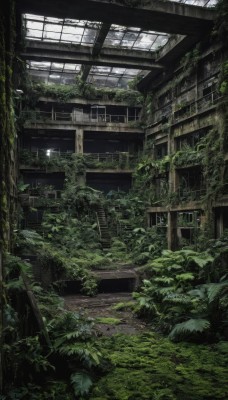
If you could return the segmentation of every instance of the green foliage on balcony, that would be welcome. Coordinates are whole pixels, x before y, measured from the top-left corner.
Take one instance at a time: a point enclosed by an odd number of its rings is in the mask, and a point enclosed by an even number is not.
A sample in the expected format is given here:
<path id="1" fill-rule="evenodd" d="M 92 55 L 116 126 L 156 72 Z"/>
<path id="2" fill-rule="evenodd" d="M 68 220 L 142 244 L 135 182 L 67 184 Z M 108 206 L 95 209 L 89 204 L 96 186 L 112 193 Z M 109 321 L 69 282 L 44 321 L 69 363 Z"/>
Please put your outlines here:
<path id="1" fill-rule="evenodd" d="M 139 106 L 143 104 L 143 97 L 141 93 L 136 90 L 128 89 L 122 89 L 97 88 L 91 84 L 83 82 L 79 79 L 74 85 L 68 85 L 54 84 L 50 85 L 44 84 L 31 84 L 30 89 L 33 98 L 38 100 L 39 97 L 50 97 L 59 101 L 60 102 L 65 103 L 71 99 L 76 98 L 84 98 L 88 100 L 104 100 L 113 101 L 119 103 L 125 102 L 130 106 Z"/>
<path id="2" fill-rule="evenodd" d="M 202 151 L 187 145 L 186 144 L 183 148 L 175 153 L 172 158 L 172 163 L 175 167 L 179 167 L 195 165 L 201 164 L 202 160 Z"/>

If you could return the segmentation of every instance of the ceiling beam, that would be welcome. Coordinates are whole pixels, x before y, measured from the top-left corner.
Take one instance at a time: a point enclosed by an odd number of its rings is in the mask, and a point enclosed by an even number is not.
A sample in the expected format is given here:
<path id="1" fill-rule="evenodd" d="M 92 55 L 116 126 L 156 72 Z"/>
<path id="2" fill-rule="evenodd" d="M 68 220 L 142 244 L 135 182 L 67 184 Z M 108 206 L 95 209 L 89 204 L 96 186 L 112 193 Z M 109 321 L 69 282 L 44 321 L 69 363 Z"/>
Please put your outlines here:
<path id="1" fill-rule="evenodd" d="M 182 56 L 187 52 L 194 47 L 199 40 L 198 38 L 193 36 L 188 36 L 176 35 L 171 37 L 167 43 L 158 51 L 156 59 L 157 59 L 157 63 L 164 65 L 164 69 L 160 75 L 154 73 L 154 71 L 152 70 L 144 76 L 137 86 L 140 91 L 148 90 L 148 88 L 152 89 L 160 84 L 164 79 L 168 79 L 170 75 L 170 71 L 172 71 L 176 67 L 176 63 L 180 58 Z"/>
<path id="2" fill-rule="evenodd" d="M 69 54 L 69 58 L 70 57 L 81 55 L 86 56 L 93 56 L 93 48 L 89 46 L 77 44 L 61 42 L 63 43 L 48 42 L 36 40 L 32 40 L 26 39 L 25 46 L 25 50 L 23 54 L 27 53 L 32 52 L 36 53 L 36 51 L 46 51 L 52 53 Z M 153 52 L 141 50 L 128 49 L 117 47 L 119 48 L 114 47 L 103 47 L 100 51 L 100 55 L 107 57 L 114 58 L 119 59 L 117 58 L 123 59 L 125 56 L 126 60 L 128 59 L 137 59 L 139 60 L 155 62 L 157 58 L 157 52 Z"/>
<path id="3" fill-rule="evenodd" d="M 50 16 L 61 18 L 80 19 L 103 22 L 109 24 L 117 24 L 127 26 L 139 27 L 145 30 L 152 30 L 174 34 L 193 35 L 200 35 L 212 27 L 216 14 L 215 10 L 168 1 L 151 0 L 136 2 L 136 6 L 132 6 L 129 2 L 125 2 L 118 0 L 89 0 L 32 0 L 18 0 L 16 3 L 19 12 Z"/>
<path id="4" fill-rule="evenodd" d="M 93 46 L 92 52 L 92 56 L 98 56 L 102 48 L 107 35 L 110 29 L 111 25 L 112 24 L 103 23 L 100 29 L 99 30 Z"/>
<path id="5" fill-rule="evenodd" d="M 162 64 L 155 62 L 155 54 L 151 54 L 150 52 L 138 51 L 135 50 L 103 48 L 98 55 L 95 56 L 92 49 L 88 46 L 76 45 L 68 47 L 65 43 L 58 44 L 31 40 L 26 42 L 25 52 L 21 53 L 21 57 L 28 60 L 39 61 L 46 61 L 57 62 L 72 63 L 90 65 L 105 66 L 118 67 L 149 70 L 154 70 L 160 72 L 163 68 Z"/>
<path id="6" fill-rule="evenodd" d="M 87 65 L 83 64 L 81 69 L 81 73 L 80 76 L 83 82 L 85 82 L 86 81 L 91 69 L 92 65 Z"/>
<path id="7" fill-rule="evenodd" d="M 100 54 L 103 44 L 110 29 L 111 25 L 112 24 L 102 23 L 102 25 L 99 30 L 96 37 L 92 50 L 92 57 L 93 59 Z M 88 65 L 89 64 L 85 65 L 85 63 L 82 67 L 81 78 L 84 82 L 86 81 L 92 67 L 92 64 Z"/>

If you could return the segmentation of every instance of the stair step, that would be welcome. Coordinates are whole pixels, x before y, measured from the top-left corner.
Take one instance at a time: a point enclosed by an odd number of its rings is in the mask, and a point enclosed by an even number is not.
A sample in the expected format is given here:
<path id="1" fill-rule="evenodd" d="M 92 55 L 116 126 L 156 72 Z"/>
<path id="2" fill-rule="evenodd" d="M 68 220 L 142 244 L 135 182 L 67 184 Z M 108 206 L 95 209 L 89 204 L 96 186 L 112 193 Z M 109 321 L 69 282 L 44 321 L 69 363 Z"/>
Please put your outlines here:
<path id="1" fill-rule="evenodd" d="M 106 214 L 103 208 L 103 206 L 98 206 L 97 209 L 97 216 L 99 225 L 100 233 L 101 238 L 100 238 L 103 249 L 107 249 L 111 247 L 111 239 L 109 231 L 108 224 L 107 226 Z"/>

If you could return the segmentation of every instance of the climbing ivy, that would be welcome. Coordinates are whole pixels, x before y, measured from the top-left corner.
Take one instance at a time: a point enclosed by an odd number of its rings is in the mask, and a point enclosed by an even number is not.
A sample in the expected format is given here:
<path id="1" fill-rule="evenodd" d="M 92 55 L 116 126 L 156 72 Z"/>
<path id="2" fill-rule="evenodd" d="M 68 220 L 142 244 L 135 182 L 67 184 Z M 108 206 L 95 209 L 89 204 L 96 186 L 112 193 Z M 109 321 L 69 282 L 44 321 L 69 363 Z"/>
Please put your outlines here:
<path id="1" fill-rule="evenodd" d="M 219 82 L 219 90 L 222 95 L 227 95 L 228 93 L 228 61 L 225 61 L 221 66 L 221 70 Z"/>
<path id="2" fill-rule="evenodd" d="M 180 61 L 180 65 L 183 67 L 184 71 L 188 70 L 188 73 L 192 72 L 197 65 L 199 60 L 200 60 L 200 54 L 199 43 L 195 48 L 185 54 L 183 58 Z"/>
<path id="3" fill-rule="evenodd" d="M 225 46 L 227 45 L 228 29 L 228 22 L 227 24 L 228 16 L 228 5 L 226 0 L 219 0 L 216 5 L 217 15 L 213 31 L 212 32 L 212 37 L 220 41 L 222 41 Z"/>

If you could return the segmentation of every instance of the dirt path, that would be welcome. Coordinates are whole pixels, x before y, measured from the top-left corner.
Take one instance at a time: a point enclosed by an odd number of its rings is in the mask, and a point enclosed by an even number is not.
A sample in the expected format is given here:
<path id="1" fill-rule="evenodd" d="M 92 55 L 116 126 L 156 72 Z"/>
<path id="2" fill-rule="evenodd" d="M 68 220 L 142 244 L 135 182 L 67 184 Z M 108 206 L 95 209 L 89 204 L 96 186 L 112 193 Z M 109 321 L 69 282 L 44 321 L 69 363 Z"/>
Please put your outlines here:
<path id="1" fill-rule="evenodd" d="M 118 303 L 134 302 L 130 293 L 101 293 L 94 297 L 90 297 L 81 295 L 68 295 L 64 296 L 64 300 L 65 308 L 71 311 L 78 311 L 83 310 L 90 317 L 94 318 L 98 333 L 109 336 L 118 333 L 131 334 L 135 334 L 145 329 L 145 325 L 143 322 L 136 318 L 130 308 L 119 311 L 113 309 L 113 306 Z"/>

